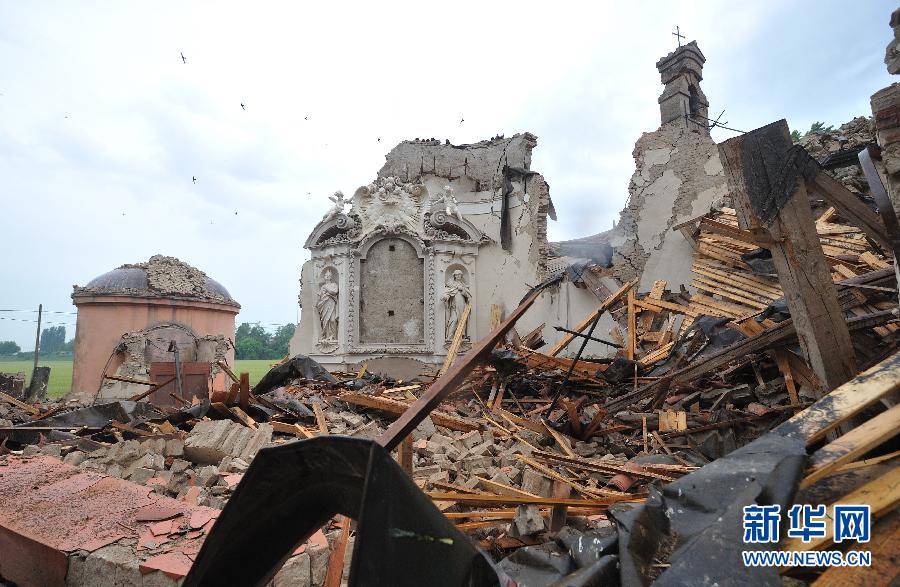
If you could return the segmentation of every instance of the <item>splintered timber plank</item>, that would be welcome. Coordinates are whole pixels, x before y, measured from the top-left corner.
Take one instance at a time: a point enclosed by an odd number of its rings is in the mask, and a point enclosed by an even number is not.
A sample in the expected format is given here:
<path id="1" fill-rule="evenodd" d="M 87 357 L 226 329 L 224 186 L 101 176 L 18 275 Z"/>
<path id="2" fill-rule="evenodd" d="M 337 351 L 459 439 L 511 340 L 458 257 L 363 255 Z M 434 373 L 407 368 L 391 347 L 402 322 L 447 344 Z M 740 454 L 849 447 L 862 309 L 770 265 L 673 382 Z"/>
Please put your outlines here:
<path id="1" fill-rule="evenodd" d="M 512 486 L 497 482 L 478 476 L 473 477 L 478 480 L 478 484 L 484 489 L 498 495 L 506 495 L 530 498 L 541 497 L 537 495 Z"/>
<path id="2" fill-rule="evenodd" d="M 889 263 L 877 257 L 870 251 L 859 255 L 859 259 L 864 263 L 874 269 L 880 269 L 890 267 Z"/>
<path id="3" fill-rule="evenodd" d="M 328 435 L 329 433 L 327 422 L 323 409 L 320 402 L 313 402 L 313 407 L 314 413 L 320 433 L 324 435 Z"/>
<path id="4" fill-rule="evenodd" d="M 698 247 L 698 252 L 705 256 L 716 260 L 731 266 L 746 266 L 738 254 L 724 253 L 720 250 L 707 244 L 701 242 Z"/>
<path id="5" fill-rule="evenodd" d="M 571 330 L 582 332 L 601 314 L 610 308 L 637 285 L 639 277 L 625 284 L 618 290 L 605 300 L 593 311 Z M 555 345 L 548 350 L 546 354 L 552 356 L 558 355 L 576 336 L 567 332 Z"/>
<path id="6" fill-rule="evenodd" d="M 900 352 L 872 367 L 855 378 L 834 390 L 811 406 L 779 426 L 776 430 L 782 433 L 795 434 L 806 440 L 807 445 L 813 444 L 824 438 L 827 433 L 868 407 L 900 389 Z"/>
<path id="7" fill-rule="evenodd" d="M 410 404 L 379 396 L 374 396 L 353 392 L 346 392 L 337 397 L 341 400 L 351 404 L 380 410 L 395 415 L 401 415 L 410 408 Z M 430 416 L 435 425 L 442 426 L 453 430 L 465 432 L 478 429 L 478 426 L 438 411 L 432 411 Z"/>
<path id="8" fill-rule="evenodd" d="M 634 360 L 636 354 L 637 336 L 637 329 L 635 309 L 635 295 L 633 289 L 629 289 L 627 296 L 627 342 L 626 357 L 630 360 Z"/>
<path id="9" fill-rule="evenodd" d="M 252 429 L 257 429 L 258 426 L 254 419 L 245 412 L 238 406 L 233 406 L 228 408 L 233 415 L 238 418 L 238 420 L 246 426 Z"/>
<path id="10" fill-rule="evenodd" d="M 568 370 L 573 363 L 573 359 L 563 358 L 548 355 L 522 347 L 517 349 L 524 353 L 527 365 L 532 368 L 548 370 L 559 369 Z M 600 365 L 584 361 L 578 361 L 575 366 L 572 377 L 589 381 L 599 384 L 605 385 L 605 381 L 594 377 Z"/>
<path id="11" fill-rule="evenodd" d="M 646 355 L 637 361 L 641 364 L 645 366 L 666 358 L 674 347 L 674 342 L 670 342 L 664 346 L 656 349 Z"/>
<path id="12" fill-rule="evenodd" d="M 40 410 L 9 395 L 0 391 L 0 399 L 17 407 L 33 415 L 40 415 Z"/>
<path id="13" fill-rule="evenodd" d="M 687 306 L 659 300 L 648 301 L 635 299 L 634 304 L 635 306 L 644 310 L 649 310 L 657 312 L 664 310 L 668 310 L 689 316 L 696 317 L 697 315 Z"/>
<path id="14" fill-rule="evenodd" d="M 885 250 L 891 250 L 891 243 L 883 224 L 878 215 L 874 212 L 858 197 L 842 184 L 827 173 L 820 171 L 811 182 L 811 189 L 828 201 L 845 220 L 858 227 L 877 243 Z"/>
<path id="15" fill-rule="evenodd" d="M 646 299 L 651 300 L 660 300 L 665 290 L 667 284 L 666 280 L 656 280 L 653 285 Z M 649 312 L 641 316 L 640 327 L 642 332 L 650 329 L 653 323 L 655 317 L 653 313 Z"/>
<path id="16" fill-rule="evenodd" d="M 776 349 L 774 353 L 777 365 L 784 378 L 786 387 L 791 404 L 796 405 L 800 403 L 792 372 L 787 355 L 787 351 L 782 349 Z"/>
<path id="17" fill-rule="evenodd" d="M 603 497 L 595 499 L 552 498 L 494 495 L 480 495 L 440 492 L 428 492 L 427 494 L 433 501 L 452 501 L 467 505 L 546 505 L 550 506 L 559 505 L 578 507 L 606 506 L 621 501 L 643 501 L 644 498 L 633 496 L 629 494 L 627 498 L 609 497 Z"/>
<path id="18" fill-rule="evenodd" d="M 490 325 L 491 330 L 495 329 L 502 321 L 502 309 L 500 305 L 496 304 L 491 304 Z"/>
<path id="19" fill-rule="evenodd" d="M 313 438 L 315 435 L 305 428 L 297 424 L 289 424 L 282 422 L 271 420 L 268 422 L 272 427 L 273 431 L 282 433 L 291 434 L 301 438 Z"/>
<path id="20" fill-rule="evenodd" d="M 783 292 L 777 281 L 769 279 L 765 279 L 743 271 L 730 271 L 698 259 L 693 265 L 691 269 L 700 268 L 709 273 L 741 283 L 749 287 L 751 291 L 756 291 L 765 292 L 776 299 L 782 296 Z"/>
<path id="21" fill-rule="evenodd" d="M 890 409 L 867 421 L 817 451 L 812 456 L 810 460 L 811 473 L 799 484 L 801 489 L 809 486 L 839 469 L 841 465 L 852 460 L 900 433 L 900 402 Z"/>
<path id="22" fill-rule="evenodd" d="M 462 314 L 457 325 L 448 353 L 438 375 L 445 374 L 455 359 L 458 352 L 464 336 L 469 315 L 471 311 L 471 304 L 467 303 L 463 310 Z"/>
<path id="23" fill-rule="evenodd" d="M 708 217 L 705 217 L 700 220 L 700 227 L 702 232 L 704 230 L 709 232 L 729 237 L 736 241 L 748 244 L 752 244 L 753 240 L 751 232 L 732 225 L 718 221 Z"/>
<path id="24" fill-rule="evenodd" d="M 834 504 L 849 505 L 865 504 L 870 506 L 873 521 L 894 509 L 900 502 L 900 467 L 895 467 L 876 479 L 868 483 L 837 500 Z M 802 551 L 819 550 L 832 544 L 834 534 L 833 521 L 831 517 L 832 507 L 827 507 L 828 514 L 825 519 L 826 528 L 825 537 L 813 537 L 810 542 L 804 542 L 799 538 L 788 539 L 780 543 L 779 548 L 783 550 Z"/>
<path id="25" fill-rule="evenodd" d="M 703 294 L 694 294 L 691 298 L 692 301 L 704 306 L 718 309 L 723 312 L 731 314 L 737 317 L 740 317 L 756 311 L 747 306 L 726 301 L 727 300 L 719 300 Z"/>
<path id="26" fill-rule="evenodd" d="M 823 212 L 816 220 L 817 225 L 825 224 L 829 222 L 836 214 L 836 209 L 832 206 L 831 206 Z"/>
<path id="27" fill-rule="evenodd" d="M 752 294 L 744 290 L 702 277 L 695 277 L 693 282 L 698 284 L 708 291 L 712 291 L 719 295 L 733 299 L 741 303 L 763 309 L 769 305 L 773 300 L 768 300 L 761 296 Z"/>
<path id="28" fill-rule="evenodd" d="M 648 468 L 639 465 L 626 467 L 603 461 L 580 458 L 573 456 L 566 456 L 540 450 L 532 453 L 536 459 L 563 465 L 567 467 L 604 474 L 612 476 L 621 473 L 648 479 L 654 479 L 668 482 L 674 481 L 677 477 L 652 471 Z"/>
<path id="29" fill-rule="evenodd" d="M 886 517 L 873 526 L 870 542 L 850 546 L 855 550 L 868 550 L 872 555 L 871 567 L 834 566 L 829 568 L 813 583 L 813 587 L 877 587 L 897 584 L 900 568 L 897 563 L 900 558 L 900 514 L 896 513 Z"/>
<path id="30" fill-rule="evenodd" d="M 345 555 L 349 539 L 350 527 L 351 518 L 344 516 L 339 516 L 339 521 L 340 533 L 337 539 L 333 544 L 328 560 L 326 574 L 324 582 L 324 587 L 340 587 L 343 572 Z"/>

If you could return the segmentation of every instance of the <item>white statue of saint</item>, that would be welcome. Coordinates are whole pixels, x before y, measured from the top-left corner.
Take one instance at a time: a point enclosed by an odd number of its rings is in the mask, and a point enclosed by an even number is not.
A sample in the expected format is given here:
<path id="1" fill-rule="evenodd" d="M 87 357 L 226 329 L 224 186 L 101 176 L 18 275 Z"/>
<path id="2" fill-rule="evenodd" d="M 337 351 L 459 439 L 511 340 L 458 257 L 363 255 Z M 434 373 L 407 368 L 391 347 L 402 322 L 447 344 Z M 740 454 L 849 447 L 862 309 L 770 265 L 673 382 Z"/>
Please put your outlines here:
<path id="1" fill-rule="evenodd" d="M 335 191 L 334 196 L 328 197 L 334 204 L 323 217 L 323 222 L 344 213 L 345 202 L 344 195 L 341 191 Z"/>
<path id="2" fill-rule="evenodd" d="M 334 280 L 333 271 L 326 271 L 323 277 L 324 281 L 319 290 L 316 305 L 316 309 L 318 313 L 321 329 L 321 333 L 319 339 L 322 342 L 336 342 L 338 331 L 338 297 L 339 289 L 337 284 Z"/>
<path id="3" fill-rule="evenodd" d="M 445 304 L 446 311 L 445 338 L 450 341 L 454 335 L 466 304 L 471 300 L 471 294 L 468 286 L 463 279 L 463 272 L 458 269 L 453 271 L 451 280 L 447 283 L 445 292 L 442 298 Z"/>

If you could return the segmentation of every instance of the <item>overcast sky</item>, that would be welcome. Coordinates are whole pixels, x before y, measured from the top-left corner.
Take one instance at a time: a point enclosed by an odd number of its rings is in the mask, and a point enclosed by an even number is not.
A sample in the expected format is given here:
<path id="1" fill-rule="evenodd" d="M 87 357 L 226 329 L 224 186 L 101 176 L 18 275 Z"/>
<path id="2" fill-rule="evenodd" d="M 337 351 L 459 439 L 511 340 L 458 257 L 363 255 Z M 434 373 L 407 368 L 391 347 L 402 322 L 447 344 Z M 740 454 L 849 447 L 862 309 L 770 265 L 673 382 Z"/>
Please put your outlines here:
<path id="1" fill-rule="evenodd" d="M 626 199 L 635 139 L 659 125 L 657 99 L 662 89 L 654 62 L 675 48 L 674 26 L 699 44 L 707 59 L 702 85 L 714 112 L 736 129 L 749 130 L 782 118 L 801 131 L 817 120 L 836 125 L 870 112 L 869 95 L 892 82 L 882 62 L 891 33 L 887 20 L 897 3 L 883 1 L 593 2 L 577 6 L 559 2 L 346 3 L 174 2 L 53 2 L 0 0 L 0 241 L 4 260 L 0 277 L 0 310 L 33 309 L 40 303 L 51 310 L 72 313 L 71 288 L 124 263 L 144 261 L 156 253 L 178 256 L 222 283 L 243 306 L 237 320 L 275 324 L 296 320 L 299 267 L 309 254 L 301 245 L 338 188 L 348 194 L 372 180 L 390 148 L 403 139 L 432 136 L 459 144 L 528 130 L 539 137 L 532 165 L 548 179 L 559 220 L 550 224 L 551 240 L 573 238 L 609 229 Z M 35 313 L 0 312 L 0 340 L 14 339 L 27 350 L 33 343 Z M 67 324 L 68 338 L 74 336 L 74 314 L 49 314 L 45 321 Z M 722 141 L 731 134 L 717 130 L 713 138 Z"/>

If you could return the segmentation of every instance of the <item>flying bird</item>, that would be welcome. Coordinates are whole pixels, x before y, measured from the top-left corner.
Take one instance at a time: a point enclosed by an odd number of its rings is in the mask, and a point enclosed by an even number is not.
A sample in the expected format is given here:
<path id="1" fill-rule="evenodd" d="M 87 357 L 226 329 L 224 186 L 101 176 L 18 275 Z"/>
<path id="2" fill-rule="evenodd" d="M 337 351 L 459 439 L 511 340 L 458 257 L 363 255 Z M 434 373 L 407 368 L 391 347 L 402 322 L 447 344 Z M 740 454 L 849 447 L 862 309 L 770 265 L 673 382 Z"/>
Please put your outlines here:
<path id="1" fill-rule="evenodd" d="M 461 118 L 460 122 L 459 123 L 461 126 L 464 122 L 464 118 Z"/>
<path id="2" fill-rule="evenodd" d="M 381 137 L 377 137 L 377 142 L 381 142 Z"/>
<path id="3" fill-rule="evenodd" d="M 246 104 L 242 103 L 240 105 L 243 110 L 246 110 L 245 105 Z"/>
<path id="4" fill-rule="evenodd" d="M 186 64 L 186 58 L 183 54 L 183 53 L 184 52 L 180 53 L 181 58 L 184 64 Z"/>
<path id="5" fill-rule="evenodd" d="M 192 180 L 194 184 L 196 184 L 197 180 L 195 176 L 192 176 Z"/>
<path id="6" fill-rule="evenodd" d="M 308 115 L 306 115 L 305 117 L 304 115 L 304 120 L 308 120 Z"/>

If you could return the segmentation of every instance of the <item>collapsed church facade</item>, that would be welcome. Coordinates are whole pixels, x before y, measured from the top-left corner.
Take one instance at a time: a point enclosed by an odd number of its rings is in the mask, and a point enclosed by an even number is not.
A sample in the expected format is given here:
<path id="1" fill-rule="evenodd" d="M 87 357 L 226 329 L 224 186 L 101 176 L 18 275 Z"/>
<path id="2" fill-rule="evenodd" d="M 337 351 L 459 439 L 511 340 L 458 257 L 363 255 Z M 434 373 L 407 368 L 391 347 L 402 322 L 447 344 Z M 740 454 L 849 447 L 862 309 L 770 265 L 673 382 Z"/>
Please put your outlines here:
<path id="1" fill-rule="evenodd" d="M 387 154 L 386 162 L 370 185 L 359 187 L 347 203 L 340 191 L 331 199 L 335 204 L 313 230 L 304 245 L 312 256 L 301 268 L 301 321 L 290 346 L 291 354 L 306 354 L 329 368 L 352 367 L 379 356 L 406 357 L 437 366 L 445 360 L 459 322 L 467 312 L 460 351 L 488 333 L 497 320 L 516 307 L 529 289 L 549 279 L 557 280 L 536 303 L 536 307 L 517 324 L 516 337 L 545 325 L 539 336 L 551 346 L 566 334 L 551 327 L 571 328 L 624 282 L 645 274 L 674 283 L 690 283 L 691 245 L 672 227 L 707 212 L 714 203 L 721 203 L 727 190 L 715 142 L 710 137 L 707 122 L 708 102 L 700 87 L 705 57 L 693 41 L 657 62 L 664 90 L 659 99 L 661 127 L 638 140 L 634 154 L 637 168 L 631 181 L 628 202 L 615 229 L 581 239 L 555 243 L 547 241 L 547 219 L 556 219 L 547 180 L 530 166 L 537 138 L 528 132 L 467 145 L 454 145 L 432 139 L 404 141 Z M 612 347 L 591 339 L 583 350 L 586 356 L 607 356 Z M 615 329 L 614 317 L 601 317 L 598 334 Z"/>
<path id="2" fill-rule="evenodd" d="M 308 354 L 325 366 L 349 365 L 380 356 L 401 356 L 439 365 L 446 356 L 459 323 L 463 322 L 461 351 L 491 330 L 492 314 L 515 308 L 528 288 L 548 278 L 547 220 L 552 206 L 547 181 L 531 167 L 531 154 L 538 140 L 528 133 L 467 145 L 451 145 L 432 140 L 404 141 L 389 153 L 374 182 L 355 191 L 347 211 L 342 210 L 343 194 L 335 194 L 336 205 L 317 225 L 305 243 L 312 256 L 303 266 L 301 277 L 302 320 L 291 344 L 291 354 Z M 538 315 L 581 316 L 595 304 L 596 296 L 569 283 L 561 285 Z"/>

